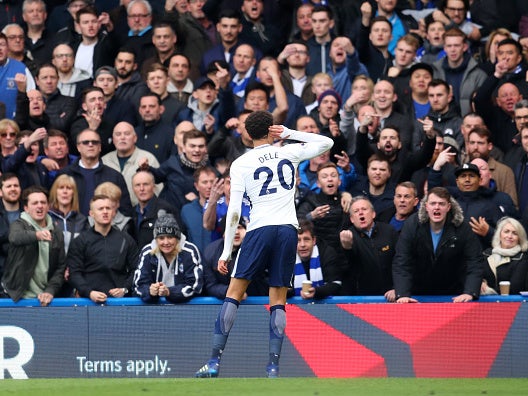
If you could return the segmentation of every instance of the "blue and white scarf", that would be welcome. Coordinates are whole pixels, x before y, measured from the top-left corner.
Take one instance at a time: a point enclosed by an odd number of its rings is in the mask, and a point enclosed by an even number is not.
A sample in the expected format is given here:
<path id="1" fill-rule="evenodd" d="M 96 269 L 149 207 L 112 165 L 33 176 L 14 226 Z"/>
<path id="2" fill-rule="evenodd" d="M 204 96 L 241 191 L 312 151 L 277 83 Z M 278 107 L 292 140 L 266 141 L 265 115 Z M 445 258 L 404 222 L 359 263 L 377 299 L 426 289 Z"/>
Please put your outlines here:
<path id="1" fill-rule="evenodd" d="M 318 287 L 324 285 L 323 277 L 319 255 L 319 250 L 316 244 L 313 249 L 312 254 L 310 260 L 310 279 L 312 282 L 312 287 Z M 308 280 L 305 271 L 304 266 L 298 254 L 296 256 L 296 262 L 294 268 L 294 285 L 295 295 L 299 296 L 302 289 L 302 285 L 303 281 Z"/>

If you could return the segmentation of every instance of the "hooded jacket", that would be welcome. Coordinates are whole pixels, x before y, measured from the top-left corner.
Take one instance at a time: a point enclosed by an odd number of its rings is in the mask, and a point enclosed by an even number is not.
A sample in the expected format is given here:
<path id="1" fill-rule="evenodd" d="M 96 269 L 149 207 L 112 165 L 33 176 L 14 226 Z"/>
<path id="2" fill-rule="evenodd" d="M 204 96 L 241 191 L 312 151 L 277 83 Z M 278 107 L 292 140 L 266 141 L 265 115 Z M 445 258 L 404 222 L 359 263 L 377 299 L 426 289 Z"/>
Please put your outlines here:
<path id="1" fill-rule="evenodd" d="M 484 264 L 481 247 L 477 237 L 465 221 L 461 207 L 453 197 L 450 201 L 451 207 L 446 219 L 437 249 L 434 251 L 430 228 L 429 217 L 427 212 L 424 198 L 418 213 L 414 214 L 405 222 L 396 247 L 396 252 L 393 262 L 393 280 L 397 298 L 415 295 L 451 295 L 470 294 L 476 300 L 480 293 Z"/>

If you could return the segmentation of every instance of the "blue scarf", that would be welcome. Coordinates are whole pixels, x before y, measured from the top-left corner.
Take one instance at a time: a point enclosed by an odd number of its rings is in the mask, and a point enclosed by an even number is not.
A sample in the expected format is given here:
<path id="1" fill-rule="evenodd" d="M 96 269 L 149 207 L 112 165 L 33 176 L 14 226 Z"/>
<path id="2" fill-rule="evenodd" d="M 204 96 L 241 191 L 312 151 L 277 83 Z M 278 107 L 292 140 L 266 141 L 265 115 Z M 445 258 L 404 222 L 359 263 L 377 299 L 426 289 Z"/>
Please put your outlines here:
<path id="1" fill-rule="evenodd" d="M 319 256 L 319 250 L 316 244 L 313 249 L 312 254 L 310 260 L 310 278 L 313 287 L 318 287 L 324 284 L 320 261 Z M 302 282 L 308 279 L 305 272 L 304 266 L 299 256 L 296 254 L 296 262 L 294 268 L 294 285 L 295 295 L 299 296 L 302 289 Z"/>

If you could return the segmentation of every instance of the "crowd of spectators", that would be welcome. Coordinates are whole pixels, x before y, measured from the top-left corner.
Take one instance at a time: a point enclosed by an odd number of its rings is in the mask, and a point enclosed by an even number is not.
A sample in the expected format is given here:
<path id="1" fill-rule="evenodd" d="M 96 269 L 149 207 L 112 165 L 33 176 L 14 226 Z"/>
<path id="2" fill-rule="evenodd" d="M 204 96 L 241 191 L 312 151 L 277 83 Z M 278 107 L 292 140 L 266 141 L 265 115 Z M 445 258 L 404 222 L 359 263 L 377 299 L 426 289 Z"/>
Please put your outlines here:
<path id="1" fill-rule="evenodd" d="M 333 149 L 300 165 L 295 185 L 297 216 L 300 222 L 298 252 L 290 293 L 308 299 L 339 295 L 383 295 L 390 302 L 414 302 L 419 294 L 452 294 L 455 302 L 471 301 L 483 294 L 499 293 L 499 281 L 511 281 L 511 294 L 528 289 L 528 2 L 519 0 L 334 0 L 3 0 L 0 5 L 0 297 L 37 298 L 45 306 L 55 297 L 87 297 L 100 304 L 112 297 L 138 296 L 150 304 L 162 297 L 173 303 L 199 296 L 224 297 L 230 277 L 217 271 L 230 195 L 229 163 L 253 147 L 243 122 L 252 111 L 268 110 L 276 124 L 332 138 Z M 251 218 L 251 202 L 244 198 L 230 270 Z M 266 273 L 248 289 L 248 295 L 267 295 Z M 266 173 L 255 174 L 266 194 Z M 301 289 L 305 280 L 313 281 L 309 290 Z"/>

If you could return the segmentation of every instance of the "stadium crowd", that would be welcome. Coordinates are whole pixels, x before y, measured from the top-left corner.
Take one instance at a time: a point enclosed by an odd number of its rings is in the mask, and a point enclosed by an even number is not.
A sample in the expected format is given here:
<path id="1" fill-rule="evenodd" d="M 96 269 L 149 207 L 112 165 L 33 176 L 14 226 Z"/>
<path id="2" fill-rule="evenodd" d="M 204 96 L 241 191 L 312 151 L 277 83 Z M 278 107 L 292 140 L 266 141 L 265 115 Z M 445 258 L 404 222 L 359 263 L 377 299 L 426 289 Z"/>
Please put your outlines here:
<path id="1" fill-rule="evenodd" d="M 510 294 L 528 290 L 528 4 L 521 0 L 195 0 L 0 0 L 0 295 L 6 299 L 37 298 L 45 306 L 57 297 L 86 297 L 100 304 L 112 297 L 139 296 L 144 302 L 155 303 L 161 296 L 176 304 L 200 295 L 224 298 L 230 277 L 217 271 L 230 196 L 230 163 L 253 147 L 244 122 L 253 111 L 268 110 L 277 125 L 330 137 L 334 143 L 331 150 L 300 164 L 295 182 L 281 181 L 295 190 L 299 222 L 297 255 L 290 293 L 308 299 L 340 295 L 384 295 L 389 302 L 415 302 L 414 295 L 453 295 L 455 303 L 475 300 L 482 294 L 498 294 L 500 281 L 510 281 Z M 229 268 L 231 272 L 251 218 L 251 202 L 244 198 Z M 268 295 L 266 272 L 247 289 L 247 295 Z M 268 194 L 266 177 L 273 177 L 264 170 L 253 177 L 263 182 L 263 194 Z M 292 142 L 280 139 L 273 144 L 282 145 Z M 313 283 L 303 290 L 306 279 Z"/>

